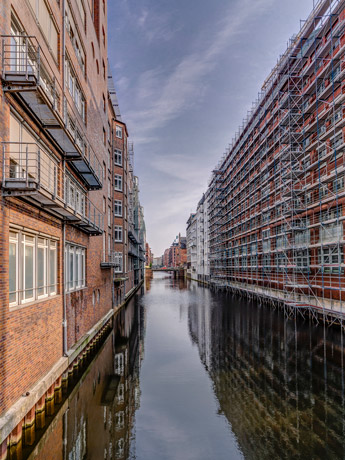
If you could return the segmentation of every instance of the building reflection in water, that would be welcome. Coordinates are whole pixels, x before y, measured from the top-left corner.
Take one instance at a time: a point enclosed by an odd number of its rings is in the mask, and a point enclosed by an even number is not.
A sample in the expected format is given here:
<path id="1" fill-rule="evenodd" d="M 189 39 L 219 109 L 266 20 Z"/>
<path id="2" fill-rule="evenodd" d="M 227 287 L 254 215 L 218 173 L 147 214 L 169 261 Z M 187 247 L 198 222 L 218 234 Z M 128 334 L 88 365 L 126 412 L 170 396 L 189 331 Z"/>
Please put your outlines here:
<path id="1" fill-rule="evenodd" d="M 139 369 L 143 353 L 142 335 L 144 331 L 144 310 L 137 303 L 135 298 L 116 317 L 113 330 L 95 359 L 78 382 L 59 410 L 47 431 L 28 459 L 42 460 L 51 458 L 55 460 L 118 459 L 128 459 L 130 452 L 130 445 L 134 421 L 134 416 L 140 402 Z"/>
<path id="2" fill-rule="evenodd" d="M 245 457 L 251 459 L 295 458 L 308 459 L 345 458 L 344 375 L 344 363 L 343 334 L 341 330 L 321 325 L 317 326 L 308 320 L 303 321 L 299 318 L 287 320 L 282 311 L 238 300 L 229 296 L 216 304 L 210 292 L 205 290 L 203 303 L 191 304 L 189 311 L 189 328 L 192 339 L 198 346 L 200 357 L 213 382 L 214 391 L 219 403 L 220 412 L 224 414 L 237 438 Z"/>

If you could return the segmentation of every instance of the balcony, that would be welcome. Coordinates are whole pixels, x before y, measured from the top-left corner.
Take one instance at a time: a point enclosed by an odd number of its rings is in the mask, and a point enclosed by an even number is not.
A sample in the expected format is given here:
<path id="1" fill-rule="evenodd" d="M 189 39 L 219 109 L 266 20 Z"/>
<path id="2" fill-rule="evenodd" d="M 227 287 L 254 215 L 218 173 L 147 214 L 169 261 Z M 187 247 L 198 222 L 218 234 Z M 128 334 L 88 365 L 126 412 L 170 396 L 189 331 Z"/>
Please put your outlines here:
<path id="1" fill-rule="evenodd" d="M 135 232 L 130 229 L 128 231 L 128 237 L 133 244 L 138 245 L 140 244 L 140 241 L 138 239 L 136 232 Z"/>
<path id="2" fill-rule="evenodd" d="M 37 143 L 26 143 L 4 142 L 2 146 L 3 175 L 2 180 L 3 195 L 7 197 L 17 197 L 25 200 L 33 205 L 46 210 L 57 217 L 79 228 L 90 235 L 98 235 L 103 233 L 103 225 L 104 217 L 91 202 L 87 197 L 84 191 L 76 181 L 70 177 L 66 173 L 48 151 L 44 149 Z"/>
<path id="3" fill-rule="evenodd" d="M 2 71 L 1 75 L 5 91 L 16 95 L 19 100 L 31 111 L 44 128 L 53 138 L 63 152 L 66 160 L 70 162 L 89 190 L 102 188 L 103 175 L 102 166 L 85 136 L 83 115 L 79 113 L 69 95 L 65 93 L 48 62 L 35 37 L 7 35 L 2 37 Z"/>
<path id="4" fill-rule="evenodd" d="M 115 251 L 111 251 L 108 253 L 103 252 L 101 264 L 101 268 L 105 269 L 114 267 L 115 268 L 120 269 L 121 267 L 118 256 L 117 257 Z"/>

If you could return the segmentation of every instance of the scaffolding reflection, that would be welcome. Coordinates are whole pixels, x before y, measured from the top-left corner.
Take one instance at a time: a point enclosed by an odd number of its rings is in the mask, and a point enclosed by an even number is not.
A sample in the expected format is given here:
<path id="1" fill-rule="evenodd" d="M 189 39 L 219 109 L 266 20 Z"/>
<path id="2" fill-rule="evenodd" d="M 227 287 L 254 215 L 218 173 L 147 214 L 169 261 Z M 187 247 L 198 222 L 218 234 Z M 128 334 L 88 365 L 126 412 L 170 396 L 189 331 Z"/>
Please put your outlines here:
<path id="1" fill-rule="evenodd" d="M 191 305 L 189 312 L 189 323 L 192 340 L 198 345 L 201 359 L 212 379 L 215 394 L 219 402 L 220 410 L 228 420 L 246 458 L 345 458 L 344 377 L 343 330 L 322 325 L 317 326 L 308 320 L 303 321 L 298 316 L 288 320 L 282 311 L 237 300 L 230 295 L 224 303 L 217 306 L 206 300 L 200 305 Z"/>

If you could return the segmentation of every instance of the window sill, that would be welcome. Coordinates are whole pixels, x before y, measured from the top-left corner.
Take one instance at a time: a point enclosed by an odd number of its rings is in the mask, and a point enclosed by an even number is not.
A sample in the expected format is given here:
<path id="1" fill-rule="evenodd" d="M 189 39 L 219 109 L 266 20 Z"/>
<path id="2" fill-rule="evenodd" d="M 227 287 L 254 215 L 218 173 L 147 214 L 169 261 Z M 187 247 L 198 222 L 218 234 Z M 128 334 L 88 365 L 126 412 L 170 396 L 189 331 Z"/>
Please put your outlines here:
<path id="1" fill-rule="evenodd" d="M 47 296 L 42 298 L 16 305 L 10 306 L 9 307 L 10 312 L 12 312 L 18 310 L 34 305 L 46 302 L 48 302 L 57 298 L 61 296 L 61 294 L 55 294 L 57 295 Z"/>
<path id="2" fill-rule="evenodd" d="M 66 295 L 75 293 L 76 292 L 83 291 L 81 290 L 86 290 L 87 288 L 87 286 L 83 286 L 85 287 L 76 288 L 72 290 L 66 291 Z"/>

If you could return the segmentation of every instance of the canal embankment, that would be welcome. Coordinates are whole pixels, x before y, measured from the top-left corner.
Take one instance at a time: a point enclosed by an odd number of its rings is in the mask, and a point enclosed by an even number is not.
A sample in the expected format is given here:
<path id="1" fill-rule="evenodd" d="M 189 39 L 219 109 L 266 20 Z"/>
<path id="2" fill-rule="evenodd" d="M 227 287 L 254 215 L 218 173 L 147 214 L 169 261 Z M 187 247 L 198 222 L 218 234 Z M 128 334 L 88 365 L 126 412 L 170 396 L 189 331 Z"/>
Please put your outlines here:
<path id="1" fill-rule="evenodd" d="M 22 448 L 23 444 L 29 445 L 35 443 L 35 428 L 41 429 L 44 425 L 45 414 L 50 415 L 54 412 L 54 404 L 60 404 L 63 390 L 68 387 L 68 382 L 74 379 L 76 374 L 93 355 L 112 327 L 114 315 L 118 314 L 135 294 L 144 285 L 142 281 L 131 290 L 120 304 L 111 309 L 75 344 L 67 351 L 66 355 L 60 358 L 45 376 L 41 379 L 31 388 L 7 411 L 0 418 L 0 460 L 15 458 Z"/>

